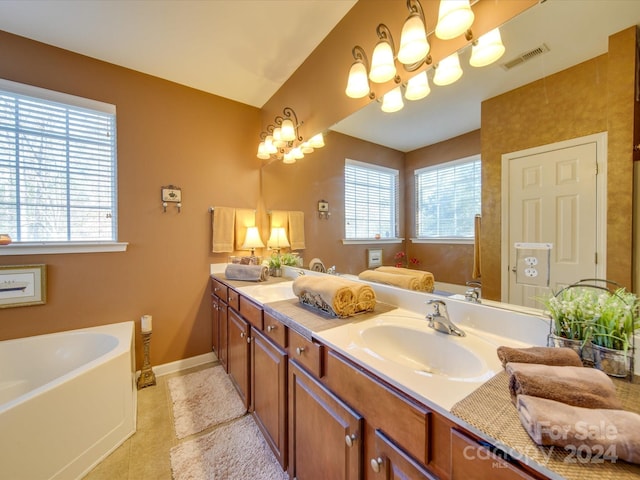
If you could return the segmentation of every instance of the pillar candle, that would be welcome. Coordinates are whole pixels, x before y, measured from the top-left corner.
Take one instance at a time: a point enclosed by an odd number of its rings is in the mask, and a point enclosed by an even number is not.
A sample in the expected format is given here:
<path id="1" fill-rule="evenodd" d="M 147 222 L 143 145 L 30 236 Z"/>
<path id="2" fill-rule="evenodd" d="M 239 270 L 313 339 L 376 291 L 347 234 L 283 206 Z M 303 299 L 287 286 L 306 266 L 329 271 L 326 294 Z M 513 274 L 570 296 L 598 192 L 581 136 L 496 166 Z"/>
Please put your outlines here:
<path id="1" fill-rule="evenodd" d="M 143 315 L 141 318 L 141 331 L 146 333 L 147 332 L 151 332 L 152 330 L 152 316 L 150 315 Z"/>

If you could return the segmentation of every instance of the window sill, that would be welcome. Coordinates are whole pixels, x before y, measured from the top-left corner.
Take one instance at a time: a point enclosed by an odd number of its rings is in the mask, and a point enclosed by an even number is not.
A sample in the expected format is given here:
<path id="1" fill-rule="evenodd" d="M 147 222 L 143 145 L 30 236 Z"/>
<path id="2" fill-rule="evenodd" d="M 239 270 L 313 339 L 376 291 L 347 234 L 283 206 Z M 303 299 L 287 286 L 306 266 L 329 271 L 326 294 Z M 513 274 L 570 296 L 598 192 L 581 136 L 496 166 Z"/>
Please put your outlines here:
<path id="1" fill-rule="evenodd" d="M 25 243 L 15 243 L 3 246 L 0 246 L 0 256 L 17 255 L 56 254 L 95 253 L 120 252 L 126 251 L 129 242 L 77 242 L 39 243 L 35 242 L 31 243 L 23 242 Z"/>
<path id="2" fill-rule="evenodd" d="M 474 245 L 474 238 L 411 238 L 411 243 L 422 244 L 465 244 Z"/>
<path id="3" fill-rule="evenodd" d="M 378 239 L 342 239 L 343 245 L 355 245 L 376 244 L 399 244 L 403 242 L 405 238 L 382 238 Z"/>

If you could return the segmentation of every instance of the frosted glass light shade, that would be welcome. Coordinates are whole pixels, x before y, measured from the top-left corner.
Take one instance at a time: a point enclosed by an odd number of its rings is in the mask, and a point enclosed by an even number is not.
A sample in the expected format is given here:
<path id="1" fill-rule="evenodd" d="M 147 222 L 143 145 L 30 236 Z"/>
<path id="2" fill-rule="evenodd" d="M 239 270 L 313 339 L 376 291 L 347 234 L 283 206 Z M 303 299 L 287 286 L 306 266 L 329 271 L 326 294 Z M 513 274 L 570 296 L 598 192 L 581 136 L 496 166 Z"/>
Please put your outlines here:
<path id="1" fill-rule="evenodd" d="M 303 142 L 300 148 L 303 154 L 308 154 L 313 153 L 314 149 L 314 148 L 310 143 L 308 140 L 307 142 Z"/>
<path id="2" fill-rule="evenodd" d="M 315 135 L 309 140 L 309 144 L 314 148 L 321 148 L 325 146 L 323 135 L 322 133 L 319 133 Z"/>
<path id="3" fill-rule="evenodd" d="M 459 58 L 457 52 L 442 60 L 435 69 L 435 73 L 433 83 L 439 86 L 443 86 L 451 84 L 458 80 L 462 75 L 463 72 L 460 66 Z"/>
<path id="4" fill-rule="evenodd" d="M 304 158 L 304 153 L 303 153 L 301 148 L 299 147 L 295 147 L 290 152 L 296 160 Z"/>
<path id="5" fill-rule="evenodd" d="M 255 226 L 251 226 L 253 227 L 248 227 L 243 245 L 242 244 L 242 249 L 252 250 L 252 254 L 255 248 L 262 248 L 265 246 L 260 236 L 258 229 L 259 228 Z"/>
<path id="6" fill-rule="evenodd" d="M 381 41 L 377 43 L 372 56 L 371 69 L 369 75 L 369 79 L 377 83 L 384 83 L 394 78 L 396 74 L 396 69 L 394 59 L 394 54 L 391 45 L 386 41 Z"/>
<path id="7" fill-rule="evenodd" d="M 260 143 L 258 147 L 257 158 L 265 160 L 270 158 L 270 154 L 268 153 L 264 142 L 260 142 Z"/>
<path id="8" fill-rule="evenodd" d="M 427 38 L 425 26 L 419 15 L 411 15 L 405 22 L 402 30 L 400 47 L 398 51 L 398 60 L 405 65 L 410 65 L 418 62 L 423 59 L 428 55 L 430 48 Z"/>
<path id="9" fill-rule="evenodd" d="M 296 139 L 295 128 L 292 121 L 289 119 L 284 119 L 282 122 L 280 135 L 282 140 L 286 142 L 292 141 Z"/>
<path id="10" fill-rule="evenodd" d="M 406 100 L 419 100 L 427 96 L 431 92 L 428 79 L 426 70 L 420 73 L 408 80 L 405 95 Z"/>
<path id="11" fill-rule="evenodd" d="M 348 97 L 353 98 L 361 98 L 369 94 L 370 88 L 366 68 L 363 62 L 357 61 L 352 64 L 349 74 L 348 83 L 345 92 Z"/>
<path id="12" fill-rule="evenodd" d="M 382 112 L 392 113 L 401 110 L 404 106 L 402 98 L 402 93 L 400 87 L 397 87 L 390 91 L 386 93 L 383 97 L 383 102 L 381 108 Z"/>
<path id="13" fill-rule="evenodd" d="M 276 154 L 278 150 L 276 146 L 274 145 L 273 140 L 273 136 L 269 135 L 270 136 L 267 136 L 264 142 L 265 146 L 266 152 L 270 154 Z"/>
<path id="14" fill-rule="evenodd" d="M 287 238 L 286 232 L 284 227 L 273 227 L 271 230 L 271 234 L 267 244 L 268 247 L 278 249 L 284 247 L 288 247 L 290 246 L 289 242 Z"/>
<path id="15" fill-rule="evenodd" d="M 438 22 L 435 31 L 436 37 L 446 40 L 459 36 L 468 30 L 472 25 L 474 18 L 474 14 L 470 7 L 469 0 L 441 0 L 439 9 Z"/>
<path id="16" fill-rule="evenodd" d="M 283 163 L 288 164 L 292 164 L 296 163 L 296 159 L 291 152 L 288 152 L 284 154 L 283 159 Z"/>
<path id="17" fill-rule="evenodd" d="M 505 47 L 501 39 L 499 28 L 496 28 L 478 38 L 478 40 L 472 45 L 472 53 L 470 59 L 470 65 L 476 67 L 482 67 L 491 64 L 500 58 L 505 53 Z"/>

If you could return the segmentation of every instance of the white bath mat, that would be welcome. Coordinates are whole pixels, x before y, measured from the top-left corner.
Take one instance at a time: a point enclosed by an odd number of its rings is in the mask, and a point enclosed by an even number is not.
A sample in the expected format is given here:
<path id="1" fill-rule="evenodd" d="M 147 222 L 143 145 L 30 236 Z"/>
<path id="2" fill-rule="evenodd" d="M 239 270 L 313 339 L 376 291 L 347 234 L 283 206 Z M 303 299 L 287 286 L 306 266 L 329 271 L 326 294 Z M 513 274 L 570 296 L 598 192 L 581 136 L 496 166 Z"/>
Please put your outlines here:
<path id="1" fill-rule="evenodd" d="M 174 480 L 218 480 L 222 479 L 281 480 L 287 480 L 288 476 L 282 469 L 264 440 L 252 416 L 247 415 L 198 438 L 186 441 L 171 449 L 170 456 Z"/>
<path id="2" fill-rule="evenodd" d="M 217 366 L 182 376 L 170 378 L 168 384 L 173 404 L 174 423 L 177 438 L 181 439 L 192 434 L 200 432 L 210 427 L 242 416 L 246 411 L 245 407 L 222 366 Z"/>

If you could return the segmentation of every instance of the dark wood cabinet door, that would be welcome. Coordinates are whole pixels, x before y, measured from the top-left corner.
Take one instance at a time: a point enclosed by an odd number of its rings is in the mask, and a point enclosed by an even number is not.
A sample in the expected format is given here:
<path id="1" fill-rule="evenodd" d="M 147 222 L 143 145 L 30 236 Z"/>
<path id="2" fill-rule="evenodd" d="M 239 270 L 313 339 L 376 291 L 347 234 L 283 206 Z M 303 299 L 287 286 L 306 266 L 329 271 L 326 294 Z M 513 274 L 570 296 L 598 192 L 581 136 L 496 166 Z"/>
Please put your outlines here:
<path id="1" fill-rule="evenodd" d="M 219 349 L 217 352 L 218 358 L 221 364 L 228 373 L 228 309 L 227 304 L 218 299 L 218 307 L 219 343 Z"/>
<path id="2" fill-rule="evenodd" d="M 227 312 L 228 322 L 228 354 L 227 361 L 228 365 L 227 369 L 228 373 L 243 401 L 244 404 L 248 409 L 250 401 L 250 367 L 249 363 L 250 357 L 250 346 L 249 327 L 248 323 L 243 319 L 232 309 L 228 308 Z"/>
<path id="3" fill-rule="evenodd" d="M 288 356 L 285 351 L 275 345 L 260 331 L 252 329 L 252 339 L 251 372 L 252 409 L 254 417 L 266 440 L 282 467 L 286 470 L 287 462 L 287 369 Z"/>
<path id="4" fill-rule="evenodd" d="M 212 337 L 212 349 L 219 358 L 220 341 L 219 340 L 220 335 L 219 316 L 218 298 L 213 293 L 211 296 L 211 315 Z"/>
<path id="5" fill-rule="evenodd" d="M 335 480 L 356 480 L 362 478 L 362 440 L 363 418 L 328 390 L 293 361 L 289 361 L 289 476 L 298 480 L 330 479 Z"/>

